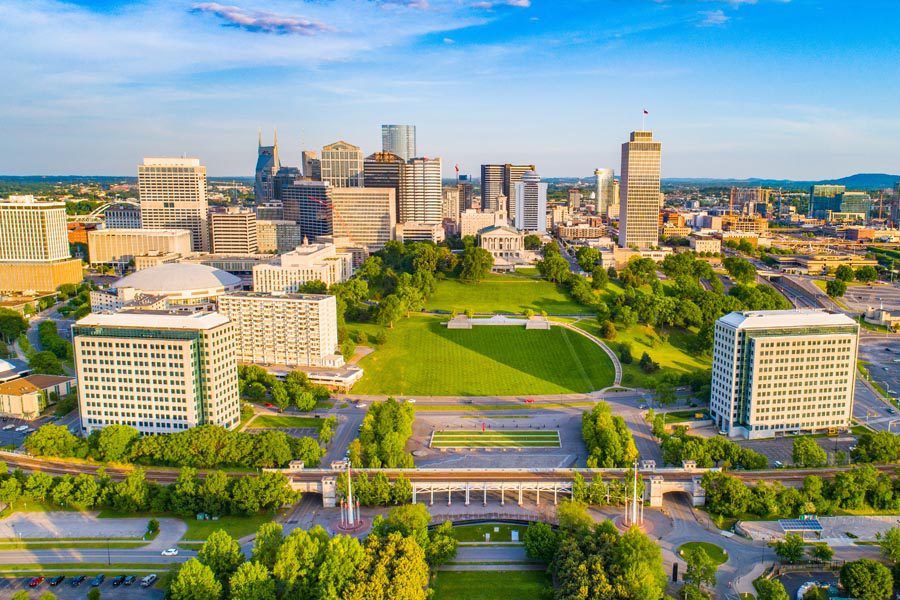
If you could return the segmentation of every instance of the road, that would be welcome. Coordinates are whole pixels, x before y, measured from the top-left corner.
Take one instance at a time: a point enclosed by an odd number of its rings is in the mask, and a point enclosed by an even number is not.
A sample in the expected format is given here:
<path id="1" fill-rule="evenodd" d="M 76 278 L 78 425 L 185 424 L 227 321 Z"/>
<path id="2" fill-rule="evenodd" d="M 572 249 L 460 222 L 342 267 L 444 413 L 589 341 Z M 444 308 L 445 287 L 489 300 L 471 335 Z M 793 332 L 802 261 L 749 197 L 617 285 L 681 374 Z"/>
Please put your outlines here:
<path id="1" fill-rule="evenodd" d="M 62 563 L 71 564 L 76 570 L 79 563 L 129 564 L 156 564 L 165 565 L 184 562 L 198 554 L 194 551 L 180 550 L 177 557 L 167 557 L 161 556 L 160 551 L 154 550 L 116 548 L 109 550 L 104 548 L 86 549 L 26 550 L 13 550 L 0 553 L 5 564 L 41 564 Z"/>

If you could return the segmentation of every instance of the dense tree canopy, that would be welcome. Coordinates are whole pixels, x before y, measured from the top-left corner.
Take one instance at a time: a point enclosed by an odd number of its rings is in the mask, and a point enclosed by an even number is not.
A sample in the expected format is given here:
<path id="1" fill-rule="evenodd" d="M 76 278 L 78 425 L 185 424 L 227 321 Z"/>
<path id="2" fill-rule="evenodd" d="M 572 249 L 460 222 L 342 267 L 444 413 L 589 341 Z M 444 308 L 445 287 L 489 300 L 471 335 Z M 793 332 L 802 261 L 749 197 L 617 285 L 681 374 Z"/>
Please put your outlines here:
<path id="1" fill-rule="evenodd" d="M 631 434 L 622 416 L 613 416 L 609 405 L 605 403 L 597 403 L 591 411 L 583 414 L 582 421 L 582 435 L 589 452 L 587 463 L 588 467 L 629 467 L 638 456 L 638 452 Z"/>

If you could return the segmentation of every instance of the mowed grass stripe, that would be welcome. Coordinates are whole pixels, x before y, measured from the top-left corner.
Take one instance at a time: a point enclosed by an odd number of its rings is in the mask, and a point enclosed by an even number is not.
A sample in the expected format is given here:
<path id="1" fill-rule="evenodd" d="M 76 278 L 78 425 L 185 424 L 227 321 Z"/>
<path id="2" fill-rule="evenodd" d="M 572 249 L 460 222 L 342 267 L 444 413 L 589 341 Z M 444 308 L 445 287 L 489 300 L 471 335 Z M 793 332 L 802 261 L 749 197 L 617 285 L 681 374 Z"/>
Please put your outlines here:
<path id="1" fill-rule="evenodd" d="M 486 441 L 470 441 L 466 442 L 436 442 L 431 445 L 435 448 L 447 448 L 452 447 L 457 448 L 480 447 L 560 447 L 560 442 L 544 441 L 524 441 L 508 442 L 498 441 L 494 442 Z"/>
<path id="2" fill-rule="evenodd" d="M 609 386 L 613 383 L 614 369 L 607 355 L 590 340 L 574 333 L 566 339 L 567 330 L 557 327 L 546 330 L 528 330 L 518 327 L 476 327 L 470 330 L 449 330 L 442 324 L 446 317 L 415 316 L 396 322 L 393 330 L 387 330 L 387 342 L 359 362 L 366 374 L 353 391 L 362 394 L 454 396 L 531 395 L 583 393 Z M 573 352 L 579 359 L 581 369 L 572 367 Z"/>
<path id="3" fill-rule="evenodd" d="M 554 431 L 550 432 L 502 432 L 478 433 L 436 432 L 433 437 L 450 438 L 460 437 L 473 438 L 507 437 L 511 438 L 528 437 L 546 437 L 553 438 L 558 437 L 558 433 Z"/>

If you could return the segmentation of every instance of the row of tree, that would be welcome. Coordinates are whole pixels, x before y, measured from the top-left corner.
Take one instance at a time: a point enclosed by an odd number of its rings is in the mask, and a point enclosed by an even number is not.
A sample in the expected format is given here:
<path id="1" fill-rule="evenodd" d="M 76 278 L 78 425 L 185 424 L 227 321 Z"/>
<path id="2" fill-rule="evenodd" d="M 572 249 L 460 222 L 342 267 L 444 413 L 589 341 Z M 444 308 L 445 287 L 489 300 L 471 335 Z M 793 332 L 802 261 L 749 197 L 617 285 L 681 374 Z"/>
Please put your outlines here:
<path id="1" fill-rule="evenodd" d="M 652 433 L 661 439 L 661 446 L 664 464 L 680 466 L 684 460 L 695 460 L 698 467 L 707 468 L 717 466 L 725 468 L 762 469 L 768 467 L 768 459 L 763 455 L 748 448 L 743 447 L 721 436 L 706 438 L 688 435 L 685 426 L 675 427 L 673 433 L 669 434 L 664 431 L 664 414 L 658 414 L 653 418 Z"/>
<path id="2" fill-rule="evenodd" d="M 638 452 L 633 438 L 622 416 L 613 416 L 610 406 L 605 403 L 596 403 L 591 411 L 583 413 L 582 422 L 582 434 L 589 453 L 587 460 L 587 467 L 593 468 L 629 467 L 638 458 Z"/>
<path id="3" fill-rule="evenodd" d="M 378 506 L 399 505 L 409 503 L 412 498 L 412 485 L 404 475 L 400 474 L 393 482 L 382 472 L 376 473 L 371 480 L 366 472 L 357 472 L 353 475 L 352 482 L 353 499 L 364 506 Z M 338 484 L 338 492 L 342 498 L 348 498 L 347 473 L 343 472 L 339 475 Z"/>
<path id="4" fill-rule="evenodd" d="M 257 365 L 238 365 L 238 372 L 239 391 L 242 397 L 255 402 L 260 402 L 267 399 L 281 410 L 293 406 L 302 411 L 310 411 L 314 409 L 317 403 L 326 400 L 330 397 L 329 391 L 323 386 L 311 383 L 305 373 L 301 371 L 293 371 L 287 375 L 284 382 L 280 381 L 276 376 Z"/>
<path id="5" fill-rule="evenodd" d="M 25 439 L 25 448 L 31 455 L 39 456 L 90 458 L 102 462 L 129 463 L 163 466 L 184 466 L 202 468 L 234 467 L 261 468 L 285 467 L 293 459 L 303 460 L 308 467 L 318 466 L 326 451 L 311 437 L 295 438 L 281 431 L 267 431 L 251 434 L 228 430 L 216 425 L 203 425 L 172 434 L 141 437 L 137 430 L 127 425 L 110 425 L 94 432 L 85 440 L 75 436 L 65 427 L 47 423 Z"/>
<path id="6" fill-rule="evenodd" d="M 277 509 L 296 500 L 298 496 L 291 489 L 285 476 L 281 473 L 264 472 L 258 476 L 229 477 L 221 471 L 213 471 L 200 478 L 193 469 L 184 468 L 176 482 L 167 486 L 146 480 L 143 470 L 137 469 L 120 481 L 114 481 L 102 470 L 95 476 L 87 474 L 52 476 L 44 472 L 35 472 L 28 475 L 18 470 L 0 477 L 0 502 L 11 504 L 19 500 L 49 504 L 63 508 L 85 510 L 108 508 L 122 512 L 174 512 L 184 516 L 204 512 L 215 515 L 249 515 Z"/>
<path id="7" fill-rule="evenodd" d="M 383 402 L 372 404 L 364 418 L 358 439 L 354 440 L 349 447 L 351 464 L 368 468 L 412 468 L 414 464 L 412 455 L 405 451 L 405 446 L 412 434 L 412 427 L 415 416 L 413 405 L 405 402 L 401 403 L 392 397 Z"/>
<path id="8" fill-rule="evenodd" d="M 815 475 L 806 475 L 801 489 L 786 487 L 777 481 L 770 483 L 759 481 L 752 487 L 748 487 L 742 480 L 722 472 L 707 472 L 703 478 L 703 486 L 706 492 L 706 504 L 711 513 L 728 517 L 739 517 L 745 514 L 750 514 L 765 518 L 789 518 L 804 514 L 828 515 L 837 510 L 857 510 L 872 509 L 880 511 L 894 511 L 900 509 L 900 480 L 880 471 L 869 465 L 863 465 L 851 471 L 840 471 L 834 478 L 825 480 Z"/>
<path id="9" fill-rule="evenodd" d="M 428 533 L 430 517 L 422 505 L 393 509 L 387 519 L 376 517 L 372 531 L 364 541 L 342 535 L 331 537 L 318 525 L 309 530 L 295 529 L 285 537 L 281 524 L 265 523 L 257 533 L 249 562 L 241 551 L 239 543 L 226 532 L 219 530 L 210 535 L 195 558 L 182 564 L 166 595 L 171 600 L 255 600 L 302 599 L 365 600 L 376 598 L 404 600 L 423 600 L 427 598 L 430 569 L 455 556 L 456 544 L 449 521 Z"/>

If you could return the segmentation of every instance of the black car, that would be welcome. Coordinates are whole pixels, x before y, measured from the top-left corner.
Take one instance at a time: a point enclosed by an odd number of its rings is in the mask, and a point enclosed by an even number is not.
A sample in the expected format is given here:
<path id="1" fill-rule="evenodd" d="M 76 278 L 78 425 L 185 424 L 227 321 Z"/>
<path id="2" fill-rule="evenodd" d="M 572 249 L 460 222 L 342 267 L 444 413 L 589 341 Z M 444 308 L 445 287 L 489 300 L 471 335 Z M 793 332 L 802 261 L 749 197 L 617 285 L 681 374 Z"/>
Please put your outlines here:
<path id="1" fill-rule="evenodd" d="M 59 575 L 49 578 L 48 582 L 50 586 L 57 586 L 65 579 L 65 575 Z"/>
<path id="2" fill-rule="evenodd" d="M 126 576 L 121 575 L 114 577 L 112 580 L 112 586 L 117 587 L 124 583 L 125 577 Z"/>
<path id="3" fill-rule="evenodd" d="M 80 586 L 80 584 L 84 582 L 86 578 L 86 576 L 82 575 L 80 575 L 73 578 L 70 583 L 72 587 L 76 587 Z"/>
<path id="4" fill-rule="evenodd" d="M 102 584 L 105 579 L 105 575 L 103 574 L 98 574 L 92 579 L 91 583 L 91 587 L 98 587 Z"/>
<path id="5" fill-rule="evenodd" d="M 129 586 L 133 584 L 136 580 L 136 576 L 132 575 L 129 575 L 125 577 L 123 582 L 125 586 Z"/>

